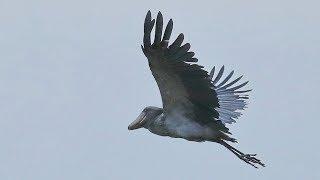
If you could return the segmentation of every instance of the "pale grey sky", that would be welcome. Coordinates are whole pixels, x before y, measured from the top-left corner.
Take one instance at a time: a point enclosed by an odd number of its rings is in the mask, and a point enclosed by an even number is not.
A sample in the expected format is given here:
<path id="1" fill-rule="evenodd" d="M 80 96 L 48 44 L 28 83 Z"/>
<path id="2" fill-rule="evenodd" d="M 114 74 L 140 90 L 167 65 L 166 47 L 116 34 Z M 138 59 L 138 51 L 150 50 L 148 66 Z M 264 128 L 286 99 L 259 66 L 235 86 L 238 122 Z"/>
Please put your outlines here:
<path id="1" fill-rule="evenodd" d="M 222 179 L 288 179 L 292 180 L 311 179 L 320 179 L 319 128 L 319 97 L 320 39 L 319 2 L 315 1 L 274 0 L 264 1 L 243 0 L 223 1 L 127 1 L 33 0 L 26 1 L 10 0 L 0 0 L 0 180 L 82 180 L 103 179 L 122 180 L 131 179 L 135 180 Z M 235 146 L 247 153 L 258 153 L 260 158 L 266 163 L 268 167 L 257 170 L 239 160 L 224 148 L 214 143 L 194 143 L 183 140 L 156 136 L 146 130 L 128 131 L 127 126 L 140 112 L 147 105 L 162 106 L 158 90 L 140 48 L 143 32 L 143 22 L 146 12 L 150 9 L 154 17 L 160 9 L 166 20 L 174 18 L 174 36 L 181 32 L 185 34 L 186 42 L 190 42 L 201 64 L 208 70 L 214 66 L 225 65 L 227 70 L 235 70 L 237 74 L 244 74 L 253 89 L 249 106 L 237 123 L 229 127 L 240 143 Z"/>

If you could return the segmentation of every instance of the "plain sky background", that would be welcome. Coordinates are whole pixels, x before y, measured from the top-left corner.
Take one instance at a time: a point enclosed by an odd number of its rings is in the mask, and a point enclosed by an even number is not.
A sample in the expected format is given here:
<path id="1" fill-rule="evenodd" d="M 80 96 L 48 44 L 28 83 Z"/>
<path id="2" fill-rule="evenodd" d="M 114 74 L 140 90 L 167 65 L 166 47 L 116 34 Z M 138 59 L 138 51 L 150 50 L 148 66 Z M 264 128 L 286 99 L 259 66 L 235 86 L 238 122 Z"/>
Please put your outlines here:
<path id="1" fill-rule="evenodd" d="M 135 180 L 222 179 L 268 179 L 313 180 L 320 179 L 319 102 L 320 34 L 320 3 L 316 1 L 275 0 L 261 1 L 246 0 L 204 1 L 130 1 L 32 0 L 26 1 L 8 0 L 0 0 L 0 180 L 102 180 L 122 180 L 131 179 Z M 135 119 L 143 108 L 148 105 L 162 106 L 157 86 L 148 68 L 146 59 L 140 49 L 143 33 L 143 23 L 146 12 L 150 9 L 154 17 L 160 9 L 166 21 L 172 17 L 174 21 L 174 38 L 181 32 L 185 33 L 186 42 L 190 42 L 201 64 L 208 70 L 215 65 L 219 67 L 225 65 L 227 71 L 235 70 L 237 75 L 245 74 L 245 79 L 250 80 L 249 87 L 254 89 L 251 95 L 249 107 L 235 125 L 228 126 L 240 143 L 235 146 L 246 153 L 257 153 L 267 166 L 257 170 L 239 160 L 227 150 L 215 143 L 196 143 L 183 140 L 156 136 L 143 129 L 130 132 L 127 129 L 128 124 Z"/>

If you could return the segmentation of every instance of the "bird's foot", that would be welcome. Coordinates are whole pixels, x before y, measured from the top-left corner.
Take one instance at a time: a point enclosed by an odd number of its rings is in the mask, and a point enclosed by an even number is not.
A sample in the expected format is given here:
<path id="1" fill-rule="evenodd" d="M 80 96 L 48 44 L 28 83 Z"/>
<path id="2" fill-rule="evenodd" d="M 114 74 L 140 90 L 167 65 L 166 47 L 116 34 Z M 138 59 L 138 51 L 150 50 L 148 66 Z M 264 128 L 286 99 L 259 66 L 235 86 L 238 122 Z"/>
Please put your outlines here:
<path id="1" fill-rule="evenodd" d="M 258 167 L 254 165 L 257 164 L 258 164 L 264 167 L 265 167 L 265 164 L 260 161 L 262 160 L 260 160 L 255 157 L 258 154 L 242 154 L 238 157 L 242 160 L 256 168 L 258 168 Z"/>
<path id="2" fill-rule="evenodd" d="M 245 154 L 228 144 L 224 141 L 219 141 L 220 144 L 224 146 L 234 154 L 240 159 L 247 163 L 256 168 L 259 168 L 255 165 L 262 165 L 260 166 L 265 167 L 265 164 L 260 161 L 262 160 L 260 160 L 255 157 L 258 154 Z"/>

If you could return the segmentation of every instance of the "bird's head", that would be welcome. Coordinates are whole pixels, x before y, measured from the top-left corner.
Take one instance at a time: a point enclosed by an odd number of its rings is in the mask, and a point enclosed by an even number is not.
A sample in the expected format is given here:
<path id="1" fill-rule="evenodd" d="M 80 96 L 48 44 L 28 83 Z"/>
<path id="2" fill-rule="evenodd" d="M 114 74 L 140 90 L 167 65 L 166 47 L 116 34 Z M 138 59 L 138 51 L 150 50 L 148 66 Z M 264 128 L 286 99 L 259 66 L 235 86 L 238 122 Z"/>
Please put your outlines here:
<path id="1" fill-rule="evenodd" d="M 136 119 L 128 126 L 128 130 L 132 130 L 137 129 L 143 127 L 145 127 L 146 124 L 148 124 L 148 122 L 153 121 L 158 115 L 162 113 L 162 109 L 157 107 L 149 106 L 145 108 L 144 109 Z"/>

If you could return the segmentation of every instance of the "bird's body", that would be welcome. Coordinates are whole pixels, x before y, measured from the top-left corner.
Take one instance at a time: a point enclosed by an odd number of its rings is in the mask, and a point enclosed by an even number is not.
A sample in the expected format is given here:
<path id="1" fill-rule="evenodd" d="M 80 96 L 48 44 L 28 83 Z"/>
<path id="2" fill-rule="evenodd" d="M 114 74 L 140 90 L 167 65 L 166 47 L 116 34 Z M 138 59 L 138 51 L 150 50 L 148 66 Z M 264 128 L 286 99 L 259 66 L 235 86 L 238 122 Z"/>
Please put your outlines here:
<path id="1" fill-rule="evenodd" d="M 177 113 L 167 114 L 162 113 L 159 115 L 151 121 L 145 126 L 149 131 L 155 134 L 162 136 L 167 136 L 175 138 L 182 138 L 191 141 L 195 141 L 200 142 L 208 140 L 213 140 L 218 138 L 218 131 L 215 130 L 207 126 L 204 126 L 191 119 L 182 114 Z"/>
<path id="2" fill-rule="evenodd" d="M 194 56 L 194 52 L 189 52 L 190 47 L 189 43 L 182 45 L 184 35 L 180 34 L 174 42 L 169 46 L 169 42 L 174 22 L 170 19 L 162 36 L 163 26 L 163 20 L 162 15 L 159 11 L 156 21 L 152 18 L 149 10 L 144 23 L 144 36 L 142 49 L 148 60 L 148 64 L 159 88 L 163 104 L 163 108 L 149 106 L 144 109 L 136 120 L 129 125 L 129 130 L 131 130 L 143 127 L 155 134 L 162 136 L 167 136 L 175 138 L 182 138 L 191 141 L 201 142 L 206 141 L 216 142 L 224 146 L 242 160 L 255 167 L 256 164 L 264 166 L 262 162 L 254 157 L 255 155 L 243 153 L 226 143 L 226 141 L 236 142 L 235 139 L 229 136 L 231 134 L 226 126 L 227 123 L 233 123 L 242 114 L 238 112 L 246 107 L 247 92 L 252 90 L 238 90 L 249 82 L 234 86 L 242 77 L 241 76 L 230 82 L 232 76 L 234 71 L 221 80 L 224 70 L 224 65 L 215 76 L 215 67 L 211 71 L 209 75 L 202 67 L 194 63 L 198 61 Z M 154 24 L 156 24 L 154 41 L 152 45 L 150 37 Z"/>

